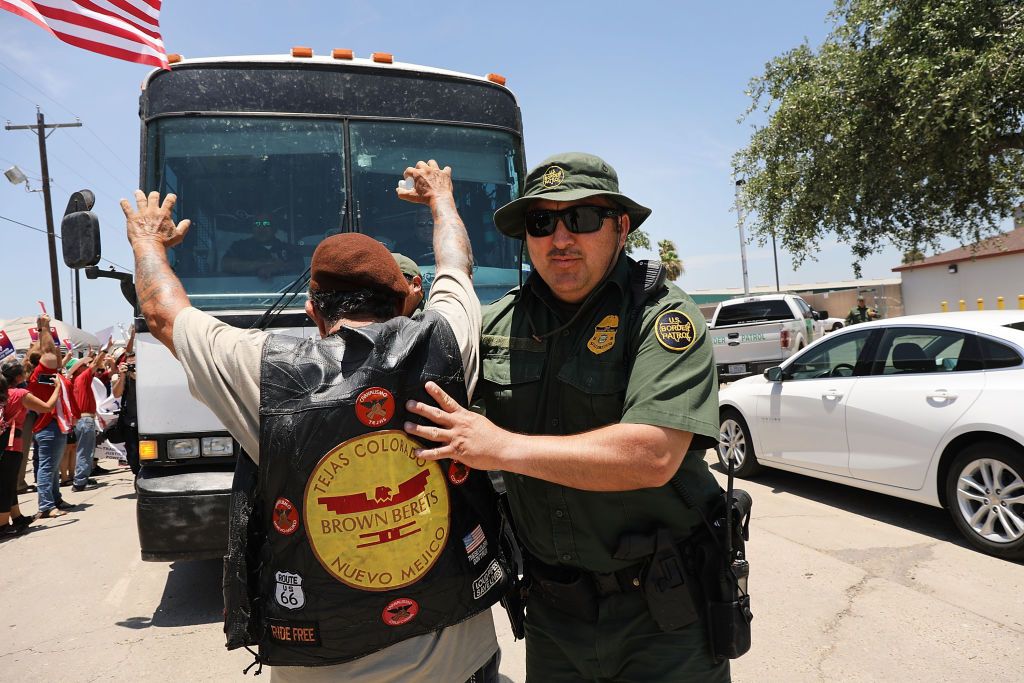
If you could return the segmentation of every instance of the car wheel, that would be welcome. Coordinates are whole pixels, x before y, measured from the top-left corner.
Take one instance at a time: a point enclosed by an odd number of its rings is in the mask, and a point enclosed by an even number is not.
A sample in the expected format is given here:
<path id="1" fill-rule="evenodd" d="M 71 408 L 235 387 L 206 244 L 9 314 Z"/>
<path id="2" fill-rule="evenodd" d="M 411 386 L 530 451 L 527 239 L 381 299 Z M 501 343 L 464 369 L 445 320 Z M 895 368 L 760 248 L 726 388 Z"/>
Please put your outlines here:
<path id="1" fill-rule="evenodd" d="M 723 468 L 728 469 L 728 464 L 730 457 L 735 465 L 734 473 L 740 477 L 750 477 L 762 469 L 756 458 L 752 440 L 747 425 L 739 412 L 733 409 L 722 411 L 720 422 L 719 444 L 717 448 L 718 459 Z"/>
<path id="2" fill-rule="evenodd" d="M 946 480 L 946 504 L 956 526 L 973 546 L 989 554 L 1006 559 L 1024 559 L 1024 453 L 1004 443 L 990 441 L 973 444 L 960 452 L 951 464 Z"/>
<path id="3" fill-rule="evenodd" d="M 838 323 L 834 323 L 831 329 L 832 331 L 836 331 L 842 329 L 843 327 L 843 323 L 836 322 Z"/>

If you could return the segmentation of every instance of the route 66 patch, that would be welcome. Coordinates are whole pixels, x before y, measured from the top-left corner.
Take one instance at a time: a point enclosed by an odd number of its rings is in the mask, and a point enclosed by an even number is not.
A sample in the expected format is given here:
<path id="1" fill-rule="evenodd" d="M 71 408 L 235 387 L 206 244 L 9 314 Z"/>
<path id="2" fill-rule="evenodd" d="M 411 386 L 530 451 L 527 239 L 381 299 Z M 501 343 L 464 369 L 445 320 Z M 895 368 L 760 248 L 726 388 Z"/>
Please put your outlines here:
<path id="1" fill-rule="evenodd" d="M 290 572 L 278 571 L 275 575 L 276 586 L 275 589 L 275 600 L 281 607 L 291 610 L 298 610 L 305 606 L 305 598 L 302 586 L 303 579 L 299 574 Z"/>

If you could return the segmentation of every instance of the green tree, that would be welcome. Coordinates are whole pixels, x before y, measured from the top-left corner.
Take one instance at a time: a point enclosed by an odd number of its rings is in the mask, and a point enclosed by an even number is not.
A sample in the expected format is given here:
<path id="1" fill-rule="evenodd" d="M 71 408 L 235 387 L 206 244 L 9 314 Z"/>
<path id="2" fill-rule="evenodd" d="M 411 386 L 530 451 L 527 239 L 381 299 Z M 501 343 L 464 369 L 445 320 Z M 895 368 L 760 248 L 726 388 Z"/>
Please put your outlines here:
<path id="1" fill-rule="evenodd" d="M 755 127 L 749 145 L 733 158 L 736 175 L 746 180 L 740 201 L 751 214 L 753 232 L 764 240 L 774 229 L 798 264 L 816 251 L 822 239 L 832 234 L 850 245 L 857 262 L 890 242 L 904 252 L 930 246 L 946 235 L 969 244 L 995 232 L 1024 194 L 1024 9 L 1019 0 L 838 0 L 829 16 L 834 28 L 817 51 L 805 43 L 768 62 L 762 75 L 750 81 L 751 107 L 744 118 L 763 110 L 767 123 Z"/>
<path id="2" fill-rule="evenodd" d="M 651 250 L 651 245 L 649 235 L 641 230 L 637 229 L 628 234 L 624 249 L 627 255 L 631 255 L 635 249 L 644 249 Z"/>
<path id="3" fill-rule="evenodd" d="M 920 249 L 910 249 L 904 252 L 901 263 L 905 265 L 921 261 L 925 258 L 925 254 Z"/>
<path id="4" fill-rule="evenodd" d="M 676 251 L 676 247 L 673 241 L 666 239 L 658 242 L 659 257 L 666 269 L 666 273 L 668 281 L 674 281 L 685 272 L 685 268 Z"/>

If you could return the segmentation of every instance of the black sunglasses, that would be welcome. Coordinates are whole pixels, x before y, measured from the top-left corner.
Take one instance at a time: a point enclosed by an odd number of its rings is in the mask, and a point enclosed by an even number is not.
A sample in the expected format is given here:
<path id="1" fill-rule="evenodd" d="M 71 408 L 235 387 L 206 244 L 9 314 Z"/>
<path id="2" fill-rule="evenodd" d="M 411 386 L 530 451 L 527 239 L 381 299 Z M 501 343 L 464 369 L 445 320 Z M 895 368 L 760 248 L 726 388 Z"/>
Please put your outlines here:
<path id="1" fill-rule="evenodd" d="M 568 231 L 575 234 L 596 232 L 601 228 L 605 218 L 615 218 L 621 216 L 623 212 L 619 209 L 615 209 L 601 206 L 577 205 L 559 211 L 553 210 L 535 210 L 527 211 L 525 216 L 527 233 L 533 237 L 546 237 L 552 235 L 556 229 L 557 223 L 560 219 Z"/>

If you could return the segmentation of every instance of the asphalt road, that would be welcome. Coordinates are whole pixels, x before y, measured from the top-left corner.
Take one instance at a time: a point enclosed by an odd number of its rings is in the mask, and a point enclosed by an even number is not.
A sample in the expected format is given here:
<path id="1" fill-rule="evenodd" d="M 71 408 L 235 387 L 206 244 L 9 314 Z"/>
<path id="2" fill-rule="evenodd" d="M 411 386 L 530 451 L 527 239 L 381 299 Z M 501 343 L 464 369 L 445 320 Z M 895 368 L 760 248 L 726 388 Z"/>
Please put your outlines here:
<path id="1" fill-rule="evenodd" d="M 771 472 L 743 485 L 754 497 L 750 585 L 755 609 L 752 652 L 732 664 L 735 681 L 947 681 L 982 678 L 989 682 L 1024 680 L 1024 566 L 975 553 L 960 540 L 944 511 L 782 472 Z M 0 681 L 194 681 L 238 679 L 252 658 L 243 651 L 228 652 L 223 648 L 219 562 L 144 563 L 139 560 L 134 522 L 134 493 L 128 472 L 100 476 L 97 489 L 65 495 L 78 509 L 68 517 L 35 523 L 27 534 L 0 544 Z M 503 613 L 495 613 L 503 654 L 502 673 L 508 682 L 524 681 L 522 643 L 512 643 Z M 21 496 L 24 512 L 34 512 L 34 496 Z"/>

